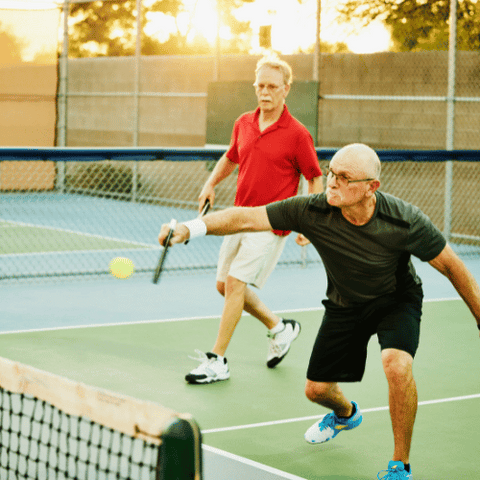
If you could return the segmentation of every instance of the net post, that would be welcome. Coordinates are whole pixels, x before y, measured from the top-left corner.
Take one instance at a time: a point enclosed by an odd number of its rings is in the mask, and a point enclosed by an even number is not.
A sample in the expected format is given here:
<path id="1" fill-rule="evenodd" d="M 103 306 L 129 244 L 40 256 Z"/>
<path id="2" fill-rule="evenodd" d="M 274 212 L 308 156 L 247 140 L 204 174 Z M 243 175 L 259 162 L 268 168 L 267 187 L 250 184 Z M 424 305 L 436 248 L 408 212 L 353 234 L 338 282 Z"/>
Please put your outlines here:
<path id="1" fill-rule="evenodd" d="M 201 432 L 199 426 L 191 416 L 187 415 L 181 415 L 173 419 L 166 427 L 161 436 L 161 444 L 159 449 L 157 475 L 156 480 L 203 480 L 202 441 Z"/>

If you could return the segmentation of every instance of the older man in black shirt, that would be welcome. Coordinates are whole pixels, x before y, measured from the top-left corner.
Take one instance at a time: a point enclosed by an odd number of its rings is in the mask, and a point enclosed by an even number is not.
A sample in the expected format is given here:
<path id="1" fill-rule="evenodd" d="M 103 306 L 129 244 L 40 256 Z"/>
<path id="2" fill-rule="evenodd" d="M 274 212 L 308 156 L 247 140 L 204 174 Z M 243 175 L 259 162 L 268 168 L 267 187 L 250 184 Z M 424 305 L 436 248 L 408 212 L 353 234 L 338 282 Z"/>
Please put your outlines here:
<path id="1" fill-rule="evenodd" d="M 377 335 L 382 351 L 382 362 L 388 383 L 390 411 L 394 437 L 394 453 L 382 478 L 386 480 L 413 479 L 408 457 L 417 407 L 417 391 L 412 371 L 413 359 L 418 346 L 423 295 L 421 282 L 411 262 L 411 254 L 428 262 L 450 280 L 471 311 L 480 330 L 480 288 L 473 276 L 447 243 L 441 233 L 418 208 L 397 198 L 379 191 L 381 166 L 377 154 L 367 145 L 355 144 L 342 148 L 333 156 L 329 167 L 326 192 L 306 197 L 296 197 L 262 207 L 229 209 L 177 226 L 171 243 L 180 243 L 191 237 L 204 234 L 226 235 L 242 231 L 291 230 L 301 233 L 310 240 L 324 262 L 328 283 L 324 317 L 309 361 L 305 393 L 311 401 L 333 410 L 307 430 L 304 438 L 311 443 L 323 443 L 332 439 L 341 431 L 353 429 L 362 422 L 362 415 L 357 404 L 346 398 L 337 382 L 361 381 L 364 372 L 368 340 L 373 334 Z M 165 241 L 169 225 L 163 225 L 159 237 L 160 244 Z"/>

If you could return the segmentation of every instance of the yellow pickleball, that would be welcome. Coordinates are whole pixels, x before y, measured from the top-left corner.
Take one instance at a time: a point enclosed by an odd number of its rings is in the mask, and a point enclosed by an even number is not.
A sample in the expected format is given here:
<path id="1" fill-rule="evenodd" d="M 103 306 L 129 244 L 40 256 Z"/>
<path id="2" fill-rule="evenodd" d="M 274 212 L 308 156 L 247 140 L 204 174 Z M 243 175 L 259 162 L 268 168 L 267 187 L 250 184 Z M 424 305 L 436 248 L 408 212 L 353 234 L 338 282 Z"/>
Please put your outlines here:
<path id="1" fill-rule="evenodd" d="M 117 278 L 121 279 L 125 279 L 130 277 L 133 273 L 135 268 L 133 261 L 128 258 L 122 257 L 117 257 L 112 259 L 109 265 L 109 269 L 111 274 Z"/>

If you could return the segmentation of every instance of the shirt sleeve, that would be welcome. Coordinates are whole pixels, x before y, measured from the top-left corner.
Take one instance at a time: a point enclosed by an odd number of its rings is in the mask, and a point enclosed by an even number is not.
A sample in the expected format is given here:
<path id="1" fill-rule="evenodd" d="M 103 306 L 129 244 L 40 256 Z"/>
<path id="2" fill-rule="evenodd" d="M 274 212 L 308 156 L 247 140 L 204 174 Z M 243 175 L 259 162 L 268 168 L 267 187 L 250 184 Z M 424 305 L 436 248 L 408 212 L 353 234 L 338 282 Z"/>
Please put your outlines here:
<path id="1" fill-rule="evenodd" d="M 274 230 L 289 230 L 301 233 L 301 228 L 299 220 L 308 203 L 308 197 L 301 196 L 297 196 L 269 204 L 266 208 L 269 221 Z"/>
<path id="2" fill-rule="evenodd" d="M 226 153 L 227 158 L 232 162 L 237 164 L 239 163 L 238 144 L 238 135 L 239 125 L 239 121 L 238 118 L 234 125 L 231 137 L 230 144 L 229 148 Z"/>
<path id="3" fill-rule="evenodd" d="M 439 255 L 446 245 L 446 240 L 442 233 L 424 213 L 417 208 L 416 220 L 411 225 L 407 245 L 407 250 L 421 260 L 427 262 L 432 260 Z"/>
<path id="4" fill-rule="evenodd" d="M 300 172 L 302 173 L 304 177 L 308 180 L 321 176 L 322 174 L 319 164 L 318 156 L 315 148 L 313 140 L 309 132 L 305 128 L 305 130 L 298 140 L 296 148 L 296 157 Z"/>

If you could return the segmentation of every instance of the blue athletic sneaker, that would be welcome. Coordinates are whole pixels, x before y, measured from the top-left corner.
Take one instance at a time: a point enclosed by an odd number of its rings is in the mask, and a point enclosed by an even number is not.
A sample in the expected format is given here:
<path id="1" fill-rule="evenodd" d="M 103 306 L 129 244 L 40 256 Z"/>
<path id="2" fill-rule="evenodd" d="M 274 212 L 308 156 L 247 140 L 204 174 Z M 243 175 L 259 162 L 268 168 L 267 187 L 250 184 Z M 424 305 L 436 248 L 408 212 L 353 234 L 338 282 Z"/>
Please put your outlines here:
<path id="1" fill-rule="evenodd" d="M 360 425 L 363 419 L 361 412 L 356 402 L 352 402 L 355 411 L 352 417 L 347 419 L 337 417 L 334 412 L 325 415 L 321 421 L 317 422 L 308 429 L 305 434 L 305 440 L 310 443 L 315 444 L 327 442 L 332 439 L 343 430 L 350 430 Z"/>
<path id="2" fill-rule="evenodd" d="M 411 480 L 413 479 L 411 471 L 407 472 L 404 467 L 404 463 L 400 461 L 390 461 L 388 465 L 388 470 L 384 470 L 380 471 L 377 475 L 377 480 Z M 381 477 L 379 475 L 384 472 L 386 473 Z"/>

